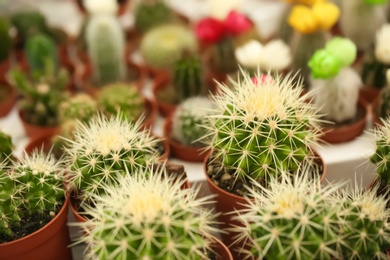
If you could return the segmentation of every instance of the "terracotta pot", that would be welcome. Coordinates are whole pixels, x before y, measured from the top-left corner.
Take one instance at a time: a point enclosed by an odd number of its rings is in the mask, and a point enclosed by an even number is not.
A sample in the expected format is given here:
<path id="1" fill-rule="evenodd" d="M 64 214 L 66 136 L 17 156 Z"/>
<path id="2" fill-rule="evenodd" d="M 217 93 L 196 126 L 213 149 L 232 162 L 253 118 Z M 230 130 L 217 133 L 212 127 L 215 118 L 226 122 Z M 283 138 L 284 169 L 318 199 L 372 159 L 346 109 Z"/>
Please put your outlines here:
<path id="1" fill-rule="evenodd" d="M 14 106 L 17 99 L 18 92 L 17 92 L 16 88 L 12 86 L 6 81 L 4 81 L 0 80 L 0 88 L 3 90 L 7 92 L 7 94 L 4 98 L 4 100 L 0 101 L 0 118 L 7 116 L 8 114 Z"/>
<path id="2" fill-rule="evenodd" d="M 163 133 L 166 140 L 168 140 L 170 147 L 171 154 L 175 157 L 182 160 L 190 162 L 203 162 L 208 153 L 206 152 L 208 151 L 201 150 L 205 148 L 185 145 L 182 144 L 171 137 L 172 127 L 172 114 L 165 120 L 163 128 Z"/>
<path id="3" fill-rule="evenodd" d="M 118 8 L 117 15 L 120 16 L 126 13 L 129 1 L 130 0 L 117 0 L 118 6 L 119 4 Z M 88 14 L 86 9 L 84 6 L 84 0 L 74 0 L 75 3 L 78 9 L 83 15 L 87 15 Z"/>
<path id="4" fill-rule="evenodd" d="M 149 129 L 153 128 L 153 125 L 158 115 L 158 107 L 157 103 L 153 100 L 146 98 L 145 99 L 145 103 L 146 111 L 145 118 L 142 124 L 142 128 L 145 129 Z"/>
<path id="5" fill-rule="evenodd" d="M 18 114 L 24 128 L 26 135 L 31 138 L 33 137 L 42 136 L 47 136 L 56 134 L 59 130 L 59 126 L 38 126 L 26 121 L 24 113 L 21 111 L 19 111 Z"/>
<path id="6" fill-rule="evenodd" d="M 72 259 L 71 251 L 69 247 L 70 241 L 67 224 L 68 208 L 69 199 L 68 195 L 63 206 L 56 216 L 48 223 L 43 227 L 33 233 L 14 241 L 0 244 L 0 259 L 5 260 L 47 259 L 66 260 Z"/>
<path id="7" fill-rule="evenodd" d="M 11 60 L 7 59 L 1 62 L 0 63 L 0 81 L 6 81 L 6 77 L 9 70 L 11 68 L 10 61 Z"/>
<path id="8" fill-rule="evenodd" d="M 219 225 L 219 229 L 226 231 L 233 227 L 239 225 L 243 225 L 239 222 L 234 220 L 237 215 L 236 213 L 232 213 L 237 210 L 241 210 L 245 209 L 248 204 L 245 198 L 234 194 L 224 190 L 214 183 L 210 178 L 207 173 L 207 169 L 208 161 L 210 157 L 210 152 L 205 159 L 203 163 L 204 168 L 204 172 L 206 176 L 206 180 L 211 194 L 216 195 L 215 200 L 215 211 L 222 214 L 218 217 Z M 238 233 L 232 232 L 221 233 L 221 239 L 224 244 L 228 247 L 232 254 L 234 259 L 244 259 L 248 256 L 242 252 L 242 248 L 249 250 L 251 249 L 242 242 L 240 243 L 235 243 L 235 236 L 239 234 Z M 323 169 L 320 181 L 322 182 L 325 178 L 326 174 L 326 166 L 322 158 L 319 154 L 315 152 L 315 153 L 318 158 L 318 163 L 322 165 Z"/>
<path id="9" fill-rule="evenodd" d="M 172 104 L 170 103 L 164 102 L 158 99 L 158 93 L 165 88 L 166 88 L 171 81 L 170 76 L 166 75 L 168 74 L 161 73 L 160 74 L 156 74 L 156 77 L 153 83 L 152 90 L 156 101 L 158 105 L 158 108 L 163 117 L 167 117 L 172 113 L 173 113 L 176 107 L 176 104 Z"/>
<path id="10" fill-rule="evenodd" d="M 329 126 L 325 126 L 323 129 L 324 134 L 320 137 L 323 141 L 334 144 L 346 142 L 350 141 L 354 139 L 362 134 L 365 128 L 367 120 L 368 114 L 368 106 L 364 99 L 359 98 L 358 103 L 358 112 L 362 113 L 362 114 L 357 121 L 351 124 L 347 124 L 340 126 L 335 125 Z"/>
<path id="11" fill-rule="evenodd" d="M 378 99 L 381 91 L 382 90 L 378 88 L 365 86 L 365 87 L 362 88 L 361 87 L 359 96 L 363 98 L 367 103 L 371 105 L 372 104 Z"/>
<path id="12" fill-rule="evenodd" d="M 233 257 L 230 251 L 226 245 L 221 241 L 215 237 L 213 235 L 212 238 L 214 241 L 214 243 L 212 245 L 212 249 L 216 254 L 216 259 L 225 260 L 233 260 Z"/>

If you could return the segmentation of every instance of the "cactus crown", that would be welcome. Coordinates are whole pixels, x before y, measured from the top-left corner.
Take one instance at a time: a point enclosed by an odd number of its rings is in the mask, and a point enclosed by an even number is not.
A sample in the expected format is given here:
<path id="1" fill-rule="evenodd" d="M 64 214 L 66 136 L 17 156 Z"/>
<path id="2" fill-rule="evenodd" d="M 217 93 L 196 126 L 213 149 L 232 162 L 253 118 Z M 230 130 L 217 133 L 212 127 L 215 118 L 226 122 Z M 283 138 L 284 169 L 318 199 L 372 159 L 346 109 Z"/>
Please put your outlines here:
<path id="1" fill-rule="evenodd" d="M 12 44 L 12 40 L 9 34 L 10 25 L 7 19 L 2 17 L 0 19 L 0 40 L 1 38 L 0 47 L 0 61 L 3 61 L 7 59 L 11 50 Z"/>
<path id="2" fill-rule="evenodd" d="M 97 109 L 97 103 L 92 97 L 87 94 L 83 93 L 78 93 L 60 103 L 58 110 L 59 121 L 64 122 L 70 120 L 78 120 L 82 122 L 87 122 L 96 113 Z"/>
<path id="3" fill-rule="evenodd" d="M 209 122 L 206 117 L 213 113 L 213 108 L 215 109 L 214 103 L 210 99 L 206 97 L 193 97 L 186 100 L 179 105 L 176 109 L 173 116 L 172 121 L 172 137 L 181 143 L 187 145 L 196 146 L 200 146 L 203 144 L 198 140 L 207 134 L 207 128 L 203 127 Z"/>
<path id="4" fill-rule="evenodd" d="M 167 175 L 164 170 L 153 174 L 148 168 L 140 171 L 134 176 L 118 176 L 119 187 L 104 186 L 106 196 L 94 196 L 96 203 L 95 207 L 85 206 L 85 212 L 91 215 L 94 219 L 81 224 L 87 235 L 80 237 L 80 242 L 85 242 L 89 245 L 90 249 L 86 256 L 89 259 L 131 259 L 207 259 L 207 250 L 210 250 L 211 241 L 210 232 L 215 231 L 211 225 L 214 223 L 215 215 L 201 207 L 211 202 L 210 197 L 196 198 L 199 189 L 181 189 L 183 182 L 174 179 L 171 175 Z"/>
<path id="5" fill-rule="evenodd" d="M 119 115 L 107 118 L 102 115 L 98 115 L 93 118 L 87 123 L 78 124 L 73 134 L 75 140 L 65 139 L 67 146 L 65 150 L 68 157 L 71 174 L 70 179 L 70 186 L 78 192 L 82 201 L 89 200 L 91 195 L 95 193 L 100 194 L 102 191 L 99 184 L 104 183 L 112 185 L 117 183 L 116 178 L 118 173 L 123 175 L 127 173 L 132 174 L 150 165 L 162 156 L 158 153 L 158 144 L 160 140 L 154 137 L 147 131 L 141 131 L 141 124 L 142 120 L 131 122 L 123 118 Z"/>
<path id="6" fill-rule="evenodd" d="M 390 183 L 390 176 L 389 172 L 390 166 L 390 160 L 389 156 L 390 150 L 390 119 L 386 118 L 384 121 L 382 118 L 383 126 L 378 127 L 374 132 L 376 139 L 376 149 L 374 154 L 370 157 L 370 161 L 375 164 L 376 170 L 381 182 L 385 182 L 388 186 Z"/>
<path id="7" fill-rule="evenodd" d="M 12 236 L 13 229 L 20 224 L 22 217 L 28 217 L 35 214 L 46 216 L 54 217 L 63 203 L 65 196 L 65 190 L 63 186 L 64 177 L 62 169 L 62 162 L 55 160 L 52 154 L 46 154 L 42 151 L 34 150 L 31 155 L 25 154 L 19 161 L 14 163 L 7 172 L 0 177 L 0 199 L 1 203 L 0 212 L 0 228 L 7 236 Z"/>
<path id="8" fill-rule="evenodd" d="M 13 151 L 12 152 L 13 146 L 11 136 L 5 133 L 0 130 L 0 162 L 2 162 L 7 165 L 12 162 L 11 159 Z"/>
<path id="9" fill-rule="evenodd" d="M 51 61 L 47 60 L 45 63 L 44 71 L 33 71 L 31 74 L 29 79 L 24 72 L 19 69 L 11 70 L 11 79 L 22 95 L 23 97 L 19 104 L 24 118 L 29 122 L 36 125 L 47 126 L 58 125 L 57 109 L 61 101 L 65 98 L 64 91 L 65 86 L 68 81 L 68 75 L 66 71 L 61 69 L 57 74 L 55 70 L 54 65 Z"/>
<path id="10" fill-rule="evenodd" d="M 295 85 L 291 76 L 282 77 L 278 75 L 272 77 L 270 73 L 261 75 L 259 71 L 253 79 L 246 71 L 241 71 L 238 81 L 231 80 L 232 89 L 223 84 L 219 83 L 220 93 L 212 97 L 216 105 L 215 114 L 208 116 L 210 123 L 210 134 L 203 138 L 215 155 L 213 160 L 220 161 L 224 167 L 233 170 L 236 177 L 246 180 L 250 178 L 255 179 L 266 179 L 270 176 L 279 174 L 280 170 L 293 171 L 303 162 L 313 163 L 314 155 L 310 146 L 317 143 L 320 132 L 319 124 L 320 118 L 312 104 L 306 102 L 308 95 L 302 95 L 302 86 L 299 82 Z"/>
<path id="11" fill-rule="evenodd" d="M 120 114 L 125 118 L 130 121 L 136 121 L 142 114 L 145 110 L 145 101 L 142 95 L 138 90 L 136 86 L 132 84 L 120 83 L 112 84 L 106 86 L 99 92 L 97 100 L 99 110 L 103 112 L 107 116 L 114 116 Z"/>
<path id="12" fill-rule="evenodd" d="M 48 59 L 53 64 L 54 64 L 57 69 L 58 65 L 58 61 L 56 45 L 54 41 L 48 36 L 44 34 L 39 33 L 32 36 L 28 38 L 25 47 L 25 51 L 29 65 L 30 71 L 44 71 Z"/>
<path id="13" fill-rule="evenodd" d="M 135 28 L 143 33 L 152 28 L 161 24 L 170 22 L 172 19 L 172 14 L 171 10 L 165 3 L 165 2 L 161 0 L 155 1 L 139 1 L 136 7 L 134 12 L 135 16 Z"/>
<path id="14" fill-rule="evenodd" d="M 88 53 L 92 63 L 93 77 L 94 84 L 100 86 L 111 83 L 126 80 L 126 67 L 124 58 L 125 44 L 124 46 L 125 41 L 124 34 L 116 16 L 108 14 L 96 14 L 91 17 L 86 28 L 86 38 Z"/>

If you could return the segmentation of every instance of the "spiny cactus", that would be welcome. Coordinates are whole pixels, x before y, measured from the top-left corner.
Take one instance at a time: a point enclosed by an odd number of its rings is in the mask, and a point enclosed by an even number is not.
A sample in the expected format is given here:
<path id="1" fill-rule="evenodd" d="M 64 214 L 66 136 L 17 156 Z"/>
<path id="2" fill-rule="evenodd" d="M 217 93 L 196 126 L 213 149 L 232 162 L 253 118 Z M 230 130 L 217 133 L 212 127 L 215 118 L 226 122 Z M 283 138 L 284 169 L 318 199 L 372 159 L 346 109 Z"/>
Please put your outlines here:
<path id="1" fill-rule="evenodd" d="M 11 159 L 13 151 L 13 145 L 12 141 L 11 136 L 7 134 L 0 130 L 0 162 L 2 162 L 7 165 L 12 162 Z"/>
<path id="2" fill-rule="evenodd" d="M 172 120 L 172 137 L 176 140 L 185 145 L 196 146 L 202 146 L 203 144 L 198 140 L 207 134 L 207 129 L 204 127 L 209 121 L 205 118 L 213 113 L 212 109 L 215 109 L 215 105 L 209 98 L 205 97 L 193 97 L 186 100 L 179 105 L 176 109 L 173 115 Z"/>
<path id="3" fill-rule="evenodd" d="M 86 232 L 85 236 L 80 237 L 79 242 L 86 242 L 89 247 L 86 255 L 86 259 L 146 259 L 207 259 L 207 252 L 211 250 L 212 243 L 210 233 L 216 230 L 211 226 L 214 222 L 215 215 L 201 207 L 211 202 L 210 197 L 196 198 L 199 190 L 189 189 L 181 189 L 183 182 L 177 180 L 163 172 L 152 173 L 148 170 L 140 170 L 136 176 L 118 176 L 119 187 L 104 186 L 106 196 L 94 196 L 96 203 L 95 207 L 85 206 L 85 213 L 91 215 L 92 219 L 84 223 L 80 224 Z"/>
<path id="4" fill-rule="evenodd" d="M 59 122 L 65 122 L 71 120 L 78 120 L 82 122 L 87 122 L 91 118 L 92 118 L 97 111 L 97 102 L 92 97 L 87 94 L 83 93 L 78 93 L 72 96 L 61 102 L 58 108 L 58 112 Z"/>
<path id="5" fill-rule="evenodd" d="M 242 71 L 238 81 L 232 81 L 233 89 L 224 84 L 219 84 L 220 93 L 212 97 L 216 105 L 215 114 L 208 116 L 210 120 L 210 135 L 203 137 L 211 150 L 215 154 L 213 160 L 220 161 L 224 167 L 234 172 L 234 176 L 245 180 L 252 179 L 259 180 L 263 179 L 267 180 L 270 176 L 277 176 L 281 170 L 294 171 L 304 162 L 311 162 L 315 156 L 310 146 L 316 143 L 319 136 L 319 116 L 312 104 L 306 102 L 308 95 L 302 95 L 302 85 L 293 83 L 295 79 L 290 76 L 283 77 L 279 76 L 274 77 L 269 74 L 260 75 L 259 71 L 253 79 L 247 72 Z"/>
<path id="6" fill-rule="evenodd" d="M 374 135 L 376 139 L 376 144 L 375 153 L 370 157 L 370 161 L 375 165 L 378 176 L 381 182 L 386 183 L 388 186 L 390 183 L 390 156 L 389 158 L 390 150 L 390 143 L 389 139 L 390 133 L 390 118 L 385 118 L 387 119 L 382 120 L 384 126 L 380 126 L 375 130 Z"/>
<path id="7" fill-rule="evenodd" d="M 30 217 L 37 214 L 43 216 L 53 218 L 56 214 L 63 203 L 65 199 L 65 190 L 63 184 L 64 179 L 62 162 L 54 159 L 53 155 L 49 154 L 45 154 L 41 151 L 35 150 L 32 154 L 28 155 L 27 153 L 8 170 L 0 176 L 0 199 L 1 203 L 0 212 L 0 229 L 8 236 L 12 237 L 14 228 L 22 224 L 21 219 Z"/>
<path id="8" fill-rule="evenodd" d="M 202 64 L 199 58 L 194 56 L 185 56 L 174 63 L 173 72 L 173 84 L 175 91 L 176 101 L 181 102 L 188 98 L 201 95 L 205 95 L 207 91 L 203 77 L 203 73 Z"/>
<path id="9" fill-rule="evenodd" d="M 43 71 L 35 71 L 28 77 L 24 72 L 18 69 L 11 71 L 10 77 L 14 84 L 23 96 L 19 104 L 24 119 L 30 123 L 41 126 L 53 126 L 58 124 L 58 107 L 61 101 L 67 97 L 64 91 L 65 86 L 68 82 L 68 75 L 65 70 L 55 71 L 54 64 L 48 60 L 45 63 L 45 67 Z"/>
<path id="10" fill-rule="evenodd" d="M 158 68 L 166 69 L 170 69 L 173 65 L 181 56 L 183 52 L 194 53 L 197 51 L 197 39 L 191 29 L 178 24 L 168 24 L 156 27 L 146 32 L 142 39 L 140 47 L 140 51 L 147 65 Z"/>
<path id="11" fill-rule="evenodd" d="M 86 38 L 88 53 L 92 63 L 93 79 L 93 83 L 99 86 L 125 80 L 126 78 L 126 67 L 124 58 L 125 46 L 125 40 L 124 33 L 119 23 L 118 19 L 115 15 L 105 14 L 97 14 L 90 17 L 86 30 Z"/>
<path id="12" fill-rule="evenodd" d="M 143 33 L 152 28 L 159 25 L 170 22 L 173 18 L 171 9 L 167 6 L 163 0 L 156 0 L 154 1 L 140 1 L 138 2 L 134 11 L 135 24 L 135 28 L 139 31 Z"/>
<path id="13" fill-rule="evenodd" d="M 247 199 L 248 206 L 239 212 L 239 215 L 235 218 L 240 224 L 232 230 L 238 234 L 236 242 L 247 241 L 248 249 L 241 249 L 245 254 L 254 256 L 259 259 L 338 259 L 339 255 L 337 250 L 339 221 L 337 215 L 338 205 L 333 205 L 329 203 L 330 198 L 340 185 L 321 185 L 318 178 L 311 178 L 312 172 L 304 168 L 301 173 L 291 178 L 290 174 L 282 173 L 279 178 L 271 178 L 269 188 L 256 184 L 249 192 L 251 199 Z"/>
<path id="14" fill-rule="evenodd" d="M 0 62 L 1 62 L 9 58 L 10 51 L 11 51 L 12 44 L 12 40 L 9 34 L 10 26 L 9 22 L 6 18 L 2 17 L 0 17 L 0 40 L 1 38 L 0 47 Z"/>
<path id="15" fill-rule="evenodd" d="M 35 34 L 27 39 L 25 47 L 25 54 L 26 54 L 30 70 L 33 71 L 44 71 L 47 61 L 48 59 L 54 64 L 57 69 L 58 65 L 58 59 L 56 45 L 54 41 L 48 36 L 44 34 Z"/>
<path id="16" fill-rule="evenodd" d="M 120 83 L 115 84 L 107 85 L 99 92 L 97 100 L 99 110 L 107 116 L 115 116 L 118 114 L 130 121 L 136 121 L 145 111 L 145 101 L 142 95 L 138 90 L 136 86 L 132 84 Z"/>
<path id="17" fill-rule="evenodd" d="M 235 57 L 235 47 L 232 39 L 226 38 L 217 43 L 211 47 L 210 52 L 210 59 L 211 67 L 215 70 L 221 72 L 228 73 L 237 71 L 238 67 L 236 58 Z"/>
<path id="18" fill-rule="evenodd" d="M 100 188 L 100 184 L 105 183 L 109 185 L 117 184 L 116 178 L 118 174 L 124 175 L 128 173 L 133 174 L 150 165 L 162 156 L 158 153 L 158 144 L 161 139 L 151 136 L 149 131 L 141 131 L 141 119 L 135 122 L 131 122 L 123 118 L 119 115 L 107 118 L 100 114 L 93 118 L 87 123 L 78 124 L 74 133 L 74 140 L 65 139 L 67 148 L 66 151 L 69 163 L 69 169 L 71 173 L 70 180 L 70 185 L 79 196 L 82 201 L 89 200 L 93 193 L 99 194 L 104 191 Z"/>

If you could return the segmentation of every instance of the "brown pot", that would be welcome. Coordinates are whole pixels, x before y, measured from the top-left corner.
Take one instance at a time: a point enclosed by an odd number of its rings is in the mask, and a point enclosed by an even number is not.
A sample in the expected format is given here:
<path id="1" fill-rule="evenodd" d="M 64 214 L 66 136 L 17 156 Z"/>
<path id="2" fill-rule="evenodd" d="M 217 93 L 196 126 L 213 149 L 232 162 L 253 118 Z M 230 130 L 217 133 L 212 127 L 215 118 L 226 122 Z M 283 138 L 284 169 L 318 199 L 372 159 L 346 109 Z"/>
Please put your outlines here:
<path id="1" fill-rule="evenodd" d="M 158 107 L 157 103 L 153 100 L 146 98 L 145 97 L 145 101 L 146 111 L 145 118 L 142 124 L 142 129 L 149 129 L 153 128 L 153 125 L 156 120 L 158 113 Z"/>
<path id="2" fill-rule="evenodd" d="M 373 104 L 379 97 L 381 90 L 381 89 L 373 87 L 365 86 L 364 87 L 360 89 L 360 93 L 359 96 L 363 98 L 368 104 Z"/>
<path id="3" fill-rule="evenodd" d="M 170 147 L 171 154 L 175 157 L 182 160 L 190 162 L 203 162 L 208 153 L 201 147 L 197 147 L 185 145 L 182 144 L 171 137 L 172 127 L 172 113 L 165 121 L 163 128 L 163 133 L 166 140 L 168 140 Z"/>
<path id="4" fill-rule="evenodd" d="M 346 142 L 350 141 L 354 139 L 362 134 L 365 128 L 367 120 L 368 114 L 368 106 L 366 102 L 363 98 L 359 98 L 358 103 L 358 113 L 361 113 L 361 116 L 356 121 L 351 124 L 342 125 L 342 126 L 335 125 L 329 126 L 325 126 L 323 129 L 324 134 L 320 137 L 323 141 L 334 144 Z"/>
<path id="5" fill-rule="evenodd" d="M 233 257 L 228 247 L 218 239 L 216 237 L 212 236 L 213 242 L 214 242 L 212 245 L 212 249 L 216 254 L 216 259 L 219 260 L 233 260 Z"/>
<path id="6" fill-rule="evenodd" d="M 8 114 L 14 106 L 17 99 L 17 95 L 18 93 L 15 87 L 11 86 L 7 81 L 2 81 L 0 78 L 0 88 L 7 92 L 7 95 L 3 98 L 5 99 L 0 102 L 0 118 L 7 116 Z"/>
<path id="7" fill-rule="evenodd" d="M 168 86 L 168 85 L 171 81 L 170 76 L 167 75 L 169 74 L 159 73 L 161 74 L 156 74 L 156 77 L 153 83 L 152 89 L 154 96 L 155 99 L 158 105 L 158 108 L 163 117 L 167 117 L 171 114 L 173 113 L 176 108 L 176 104 L 167 103 L 162 101 L 157 98 L 158 92 L 159 92 Z"/>
<path id="8" fill-rule="evenodd" d="M 0 63 L 0 81 L 6 81 L 7 74 L 11 67 L 10 62 L 10 61 L 11 60 L 7 59 L 1 62 Z"/>
<path id="9" fill-rule="evenodd" d="M 44 136 L 48 136 L 53 135 L 59 132 L 59 126 L 38 126 L 26 121 L 24 113 L 21 111 L 19 111 L 18 114 L 24 128 L 26 135 L 31 138 L 33 137 Z"/>
<path id="10" fill-rule="evenodd" d="M 68 208 L 69 198 L 67 196 L 63 206 L 56 216 L 48 223 L 43 227 L 33 233 L 14 241 L 0 244 L 0 259 L 5 260 L 47 259 L 66 260 L 72 259 L 71 251 L 69 247 L 70 241 L 67 224 Z"/>
<path id="11" fill-rule="evenodd" d="M 122 14 L 126 13 L 129 1 L 130 0 L 117 0 L 118 5 L 118 9 L 117 14 L 119 16 L 124 15 Z M 78 8 L 78 9 L 83 15 L 87 15 L 88 14 L 87 11 L 84 6 L 83 0 L 74 0 L 75 3 Z"/>

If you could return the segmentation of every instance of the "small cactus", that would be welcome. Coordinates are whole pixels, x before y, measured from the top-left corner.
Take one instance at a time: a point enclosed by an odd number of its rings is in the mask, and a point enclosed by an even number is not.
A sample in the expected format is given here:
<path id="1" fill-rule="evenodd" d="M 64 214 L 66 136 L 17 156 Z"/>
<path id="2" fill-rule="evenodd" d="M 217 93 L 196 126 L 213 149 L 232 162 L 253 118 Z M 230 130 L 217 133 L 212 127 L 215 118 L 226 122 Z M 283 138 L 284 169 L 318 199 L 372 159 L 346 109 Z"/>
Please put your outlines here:
<path id="1" fill-rule="evenodd" d="M 97 102 L 92 97 L 87 94 L 83 93 L 78 93 L 73 96 L 68 98 L 59 104 L 58 111 L 59 122 L 65 122 L 71 120 L 78 120 L 82 122 L 86 122 L 96 114 L 97 110 Z"/>
<path id="2" fill-rule="evenodd" d="M 173 17 L 171 9 L 167 6 L 163 0 L 156 0 L 154 1 L 140 1 L 136 6 L 134 11 L 135 23 L 135 28 L 140 32 L 144 33 L 154 27 L 166 23 L 171 22 Z"/>
<path id="3" fill-rule="evenodd" d="M 1 131 L 0 132 L 0 162 L 2 162 L 7 165 L 12 162 L 11 159 L 13 152 L 13 145 L 12 141 L 11 136 Z"/>
<path id="4" fill-rule="evenodd" d="M 211 246 L 212 242 L 210 232 L 216 231 L 212 226 L 215 222 L 215 214 L 201 207 L 211 203 L 210 197 L 196 198 L 199 190 L 189 189 L 181 189 L 183 182 L 175 180 L 171 175 L 167 175 L 165 171 L 155 173 L 147 169 L 138 171 L 135 176 L 118 176 L 119 183 L 118 187 L 104 186 L 106 196 L 94 196 L 96 203 L 94 207 L 85 205 L 85 213 L 91 215 L 92 219 L 80 224 L 86 234 L 80 237 L 79 241 L 88 244 L 86 259 L 202 259 L 208 259 L 208 252 L 212 252 Z"/>
<path id="5" fill-rule="evenodd" d="M 232 39 L 226 38 L 222 40 L 213 45 L 210 50 L 210 64 L 212 68 L 216 71 L 227 73 L 236 72 L 238 68 L 237 61 L 235 57 L 235 47 Z"/>
<path id="6" fill-rule="evenodd" d="M 212 109 L 215 109 L 214 103 L 210 99 L 206 97 L 192 97 L 182 102 L 176 109 L 173 115 L 172 122 L 172 137 L 176 140 L 185 145 L 194 146 L 200 146 L 205 145 L 199 141 L 201 138 L 207 134 L 207 130 L 204 126 L 209 122 L 206 118 L 208 116 L 213 112 Z"/>
<path id="7" fill-rule="evenodd" d="M 101 86 L 112 83 L 125 80 L 127 76 L 126 66 L 124 57 L 125 47 L 125 38 L 124 33 L 116 16 L 109 14 L 98 14 L 91 16 L 86 28 L 86 40 L 88 52 L 92 64 L 93 78 L 93 83 L 100 87 Z"/>
<path id="8" fill-rule="evenodd" d="M 0 17 L 0 40 L 1 38 L 0 47 L 0 62 L 4 61 L 9 58 L 9 55 L 11 50 L 12 44 L 12 40 L 9 33 L 10 27 L 9 21 L 5 18 L 4 17 Z"/>
<path id="9" fill-rule="evenodd" d="M 45 67 L 48 60 L 55 65 L 56 69 L 58 66 L 58 58 L 57 53 L 56 44 L 49 36 L 42 34 L 35 34 L 27 39 L 25 47 L 25 53 L 27 57 L 30 71 L 44 71 Z"/>
<path id="10" fill-rule="evenodd" d="M 13 164 L 5 173 L 0 175 L 0 200 L 1 204 L 0 211 L 0 229 L 8 236 L 12 237 L 13 233 L 13 229 L 23 223 L 22 218 L 27 218 L 34 215 L 48 216 L 53 219 L 65 199 L 65 190 L 63 185 L 64 177 L 62 169 L 62 162 L 54 159 L 53 155 L 49 154 L 45 154 L 41 151 L 36 150 L 30 155 L 26 154 L 18 161 Z"/>
<path id="11" fill-rule="evenodd" d="M 107 116 L 115 116 L 118 114 L 130 121 L 135 121 L 139 119 L 145 110 L 145 101 L 143 97 L 135 85 L 122 83 L 108 85 L 102 88 L 98 95 L 97 100 L 99 110 Z"/>
<path id="12" fill-rule="evenodd" d="M 75 131 L 73 132 L 74 140 L 65 139 L 66 151 L 69 163 L 70 177 L 70 185 L 78 195 L 81 201 L 89 200 L 93 193 L 100 194 L 104 191 L 98 186 L 103 183 L 110 185 L 117 184 L 116 178 L 118 174 L 124 175 L 128 173 L 132 174 L 150 165 L 162 156 L 158 153 L 158 146 L 160 139 L 154 137 L 147 131 L 141 131 L 141 119 L 135 122 L 131 122 L 123 118 L 119 115 L 107 118 L 102 115 L 99 115 L 91 119 L 88 123 L 78 124 Z"/>
<path id="13" fill-rule="evenodd" d="M 183 52 L 187 52 L 193 54 L 198 50 L 197 40 L 194 34 L 189 28 L 176 24 L 168 24 L 156 27 L 146 32 L 142 39 L 140 47 L 140 51 L 147 65 L 158 68 L 166 69 L 170 69 L 177 60 L 180 59 Z"/>
<path id="14" fill-rule="evenodd" d="M 390 184 L 390 176 L 389 172 L 390 166 L 390 156 L 389 158 L 390 150 L 390 144 L 389 140 L 390 132 L 390 118 L 385 118 L 387 119 L 382 120 L 384 126 L 380 126 L 375 130 L 374 135 L 376 139 L 376 145 L 375 152 L 371 155 L 370 160 L 375 166 L 380 181 L 388 185 Z"/>

